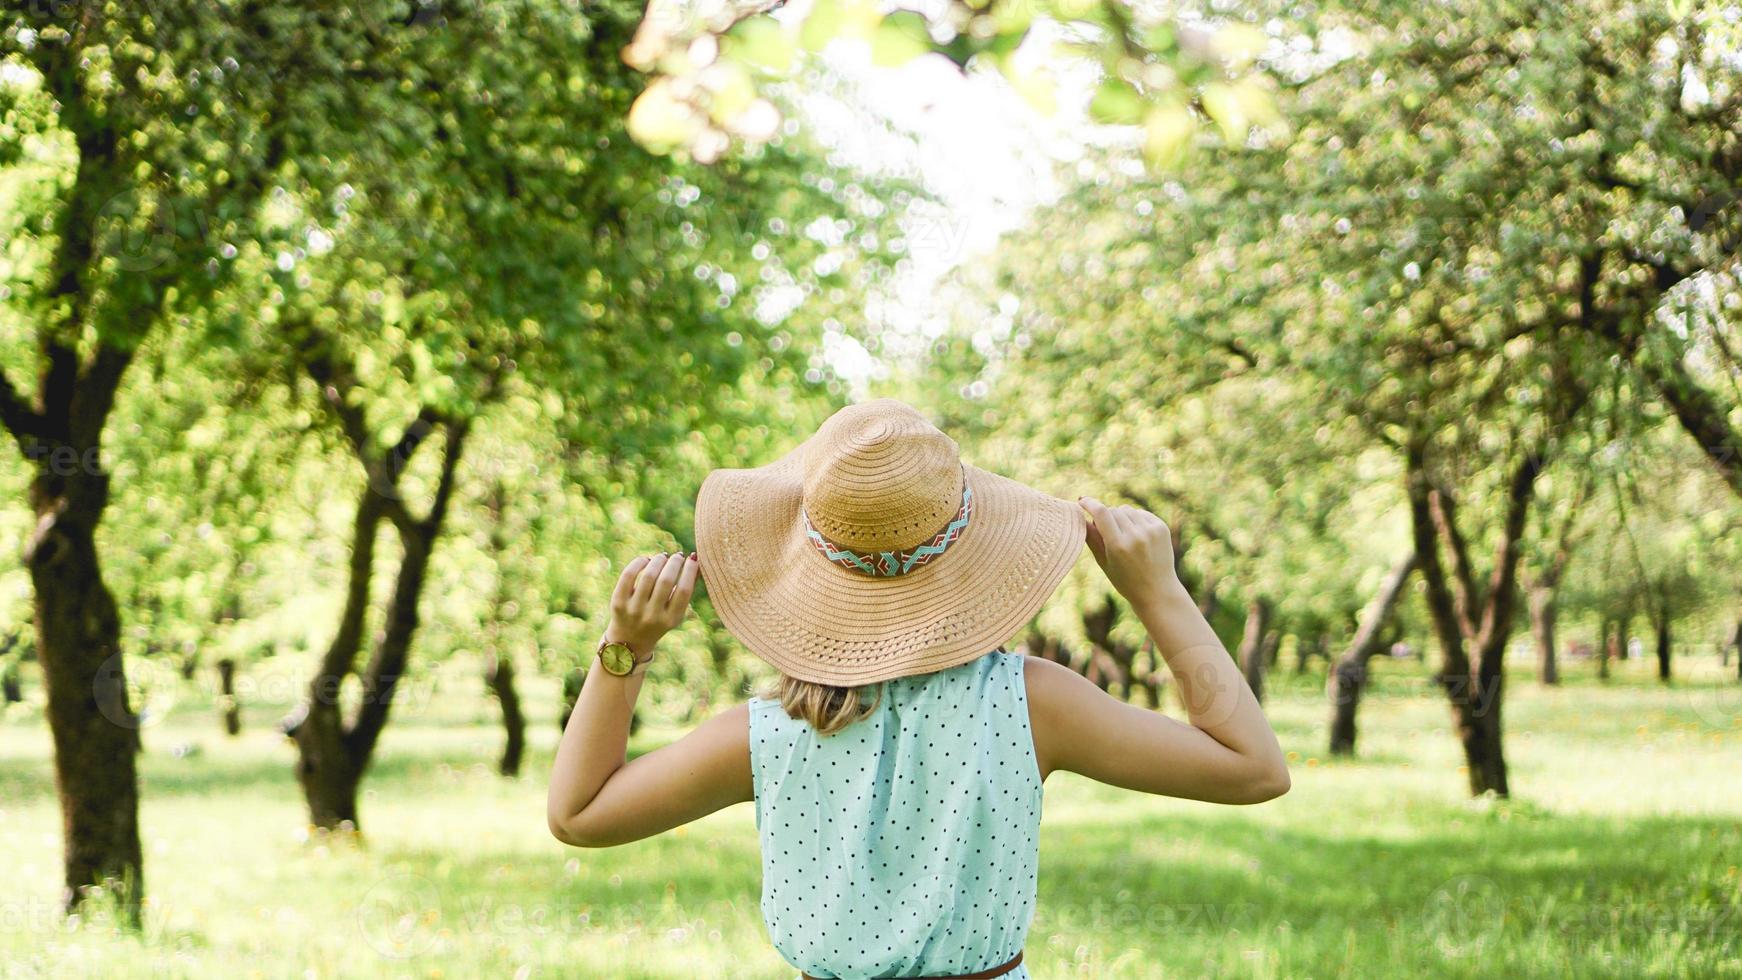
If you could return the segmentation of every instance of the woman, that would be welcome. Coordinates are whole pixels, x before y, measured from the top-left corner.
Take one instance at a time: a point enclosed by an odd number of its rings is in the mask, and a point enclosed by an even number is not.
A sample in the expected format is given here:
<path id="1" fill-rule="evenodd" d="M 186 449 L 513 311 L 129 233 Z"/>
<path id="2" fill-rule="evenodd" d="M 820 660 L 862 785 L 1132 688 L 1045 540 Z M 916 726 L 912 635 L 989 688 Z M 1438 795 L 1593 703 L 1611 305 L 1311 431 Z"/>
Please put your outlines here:
<path id="1" fill-rule="evenodd" d="M 1170 533 L 1152 513 L 1086 498 L 1071 504 L 960 462 L 955 443 L 903 403 L 881 400 L 842 409 L 794 452 L 760 469 L 714 471 L 703 484 L 695 511 L 699 554 L 638 557 L 625 568 L 612 596 L 610 622 L 557 751 L 549 796 L 549 829 L 569 845 L 608 847 L 653 835 L 736 803 L 755 801 L 763 864 L 762 912 L 776 949 L 807 977 L 1027 977 L 1020 958 L 1034 903 L 1042 781 L 1058 769 L 1143 792 L 1225 803 L 1258 803 L 1286 793 L 1290 779 L 1276 739 L 1244 680 L 1174 573 Z M 1095 558 L 1161 650 L 1188 708 L 1189 724 L 1117 701 L 1062 664 L 1006 653 L 1000 646 L 1033 617 L 1077 559 L 1085 537 Z M 670 746 L 624 761 L 634 701 L 661 637 L 682 621 L 699 574 L 728 629 L 782 676 L 764 695 L 727 709 Z"/>

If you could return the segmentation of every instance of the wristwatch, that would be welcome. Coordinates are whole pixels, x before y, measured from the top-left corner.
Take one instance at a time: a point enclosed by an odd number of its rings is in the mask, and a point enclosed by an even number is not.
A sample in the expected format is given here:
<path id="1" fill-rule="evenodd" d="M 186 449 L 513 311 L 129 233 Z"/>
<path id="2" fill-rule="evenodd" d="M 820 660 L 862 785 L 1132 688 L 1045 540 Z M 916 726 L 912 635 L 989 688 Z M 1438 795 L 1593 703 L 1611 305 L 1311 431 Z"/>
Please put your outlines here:
<path id="1" fill-rule="evenodd" d="M 638 668 L 653 661 L 651 655 L 644 661 L 637 660 L 634 652 L 627 644 L 620 641 L 610 641 L 602 637 L 597 648 L 597 656 L 607 673 L 620 677 L 627 676 Z"/>

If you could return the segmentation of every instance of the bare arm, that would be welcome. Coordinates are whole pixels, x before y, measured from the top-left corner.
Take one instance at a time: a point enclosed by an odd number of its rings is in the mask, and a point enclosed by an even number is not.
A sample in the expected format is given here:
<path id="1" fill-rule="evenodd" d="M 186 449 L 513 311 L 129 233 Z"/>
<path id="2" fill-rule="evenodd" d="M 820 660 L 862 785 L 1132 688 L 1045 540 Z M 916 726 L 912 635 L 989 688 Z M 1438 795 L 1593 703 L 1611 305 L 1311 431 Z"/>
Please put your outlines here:
<path id="1" fill-rule="evenodd" d="M 1220 803 L 1257 803 L 1280 796 L 1289 789 L 1289 776 L 1280 747 L 1260 707 L 1228 653 L 1175 576 L 1169 531 L 1159 518 L 1135 507 L 1108 508 L 1089 497 L 1082 501 L 1091 518 L 1089 545 L 1114 586 L 1129 602 L 1169 666 L 1188 711 L 1189 724 L 1118 701 L 1067 667 L 1035 658 L 1026 663 L 1026 675 L 1037 755 L 1043 776 L 1060 768 L 1126 789 Z"/>
<path id="2" fill-rule="evenodd" d="M 595 663 L 588 673 L 556 754 L 547 801 L 547 817 L 551 833 L 566 844 L 590 847 L 613 846 L 650 836 L 753 797 L 749 755 L 747 706 L 740 704 L 713 717 L 676 742 L 626 762 L 630 720 L 646 669 L 638 666 L 628 677 L 615 677 Z M 697 562 L 679 555 L 635 558 L 625 570 L 612 597 L 612 619 L 605 636 L 629 644 L 638 661 L 649 662 L 658 639 L 684 619 L 697 574 Z"/>

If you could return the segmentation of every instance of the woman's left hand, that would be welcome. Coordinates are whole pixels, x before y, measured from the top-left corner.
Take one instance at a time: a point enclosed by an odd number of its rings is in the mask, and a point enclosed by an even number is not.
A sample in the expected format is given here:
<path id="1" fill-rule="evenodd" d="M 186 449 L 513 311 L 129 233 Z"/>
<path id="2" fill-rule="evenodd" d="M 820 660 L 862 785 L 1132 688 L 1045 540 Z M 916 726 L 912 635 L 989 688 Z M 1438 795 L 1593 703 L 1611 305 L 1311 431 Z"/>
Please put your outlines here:
<path id="1" fill-rule="evenodd" d="M 687 557 L 680 553 L 637 557 L 626 566 L 611 596 L 611 620 L 605 632 L 605 640 L 626 643 L 639 659 L 645 659 L 663 635 L 683 622 L 699 571 L 699 562 L 693 553 Z"/>

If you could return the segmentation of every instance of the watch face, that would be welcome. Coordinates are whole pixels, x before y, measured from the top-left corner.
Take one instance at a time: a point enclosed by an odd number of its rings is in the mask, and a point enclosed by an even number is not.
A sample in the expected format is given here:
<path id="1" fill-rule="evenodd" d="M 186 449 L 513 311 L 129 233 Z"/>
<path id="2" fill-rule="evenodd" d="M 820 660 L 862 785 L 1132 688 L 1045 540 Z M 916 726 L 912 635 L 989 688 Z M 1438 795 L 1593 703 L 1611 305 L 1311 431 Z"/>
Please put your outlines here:
<path id="1" fill-rule="evenodd" d="M 618 676 L 625 676 L 635 667 L 635 657 L 633 652 L 626 644 L 613 642 L 605 645 L 600 650 L 601 662 L 609 673 Z"/>

